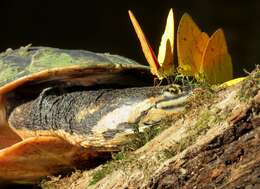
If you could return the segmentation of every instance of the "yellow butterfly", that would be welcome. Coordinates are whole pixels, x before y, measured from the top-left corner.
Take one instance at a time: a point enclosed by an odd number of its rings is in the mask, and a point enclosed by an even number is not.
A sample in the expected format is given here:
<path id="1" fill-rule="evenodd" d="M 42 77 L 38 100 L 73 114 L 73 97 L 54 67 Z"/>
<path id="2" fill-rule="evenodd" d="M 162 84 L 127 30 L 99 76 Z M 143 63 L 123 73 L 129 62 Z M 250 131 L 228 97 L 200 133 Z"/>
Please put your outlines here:
<path id="1" fill-rule="evenodd" d="M 130 19 L 134 27 L 136 33 L 141 44 L 142 49 L 147 61 L 150 65 L 151 73 L 161 80 L 165 78 L 167 78 L 173 75 L 174 73 L 173 55 L 174 47 L 174 18 L 172 9 L 171 9 L 167 18 L 167 20 L 165 30 L 161 40 L 161 43 L 159 48 L 158 57 L 156 58 L 155 54 L 144 34 L 139 24 L 134 15 L 130 10 L 128 11 Z"/>
<path id="2" fill-rule="evenodd" d="M 186 12 L 182 17 L 179 24 L 177 32 L 177 51 L 179 67 L 178 68 L 178 72 L 184 75 L 189 76 L 194 76 L 198 80 L 202 80 L 210 84 L 216 84 L 225 82 L 232 79 L 233 72 L 231 56 L 229 54 L 223 30 L 219 29 L 213 33 L 213 34 L 210 38 L 206 33 L 202 32 L 189 15 Z"/>

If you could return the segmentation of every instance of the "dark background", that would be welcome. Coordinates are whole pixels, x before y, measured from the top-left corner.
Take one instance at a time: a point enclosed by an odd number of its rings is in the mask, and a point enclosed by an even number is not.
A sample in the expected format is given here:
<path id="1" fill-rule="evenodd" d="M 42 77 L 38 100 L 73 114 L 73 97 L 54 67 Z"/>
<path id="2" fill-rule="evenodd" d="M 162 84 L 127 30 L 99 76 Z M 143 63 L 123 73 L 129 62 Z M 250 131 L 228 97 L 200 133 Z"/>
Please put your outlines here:
<path id="1" fill-rule="evenodd" d="M 157 54 L 159 43 L 165 26 L 165 22 L 169 9 L 173 8 L 177 22 L 178 23 L 181 15 L 185 12 L 189 13 L 202 30 L 210 34 L 220 27 L 224 29 L 233 61 L 235 76 L 244 75 L 243 69 L 250 71 L 255 67 L 254 64 L 259 64 L 260 56 L 260 1 L 247 0 L 196 0 L 192 1 L 174 0 L 160 0 L 155 1 L 149 0 L 128 0 L 116 1 L 62 0 L 38 0 L 34 1 L 20 0 L 1 0 L 0 5 L 0 15 L 1 19 L 0 34 L 0 50 L 2 51 L 8 48 L 17 48 L 31 43 L 35 46 L 48 46 L 71 49 L 83 49 L 98 52 L 109 52 L 115 54 L 119 54 L 134 59 L 145 64 L 146 61 L 143 55 L 138 41 L 128 17 L 127 10 L 130 9 L 134 12 Z"/>

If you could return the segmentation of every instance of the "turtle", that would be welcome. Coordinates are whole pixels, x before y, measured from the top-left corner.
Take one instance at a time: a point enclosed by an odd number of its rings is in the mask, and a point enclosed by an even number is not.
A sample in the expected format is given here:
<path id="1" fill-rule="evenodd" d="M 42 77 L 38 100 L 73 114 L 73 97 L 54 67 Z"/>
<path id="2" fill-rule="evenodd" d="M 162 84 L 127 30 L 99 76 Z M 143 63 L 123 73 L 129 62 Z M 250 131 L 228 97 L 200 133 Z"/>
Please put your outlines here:
<path id="1" fill-rule="evenodd" d="M 138 125 L 140 131 L 157 124 L 162 118 L 183 111 L 185 103 L 190 94 L 190 90 L 181 90 L 177 92 L 173 92 L 164 86 L 153 87 L 153 79 L 148 66 L 142 65 L 126 57 L 104 53 L 98 53 L 82 50 L 69 50 L 47 47 L 37 47 L 27 46 L 15 50 L 9 49 L 0 54 L 0 182 L 34 183 L 47 176 L 58 174 L 81 167 L 90 168 L 105 160 L 111 158 L 111 154 L 120 151 L 121 147 L 132 139 L 134 134 L 134 126 Z"/>

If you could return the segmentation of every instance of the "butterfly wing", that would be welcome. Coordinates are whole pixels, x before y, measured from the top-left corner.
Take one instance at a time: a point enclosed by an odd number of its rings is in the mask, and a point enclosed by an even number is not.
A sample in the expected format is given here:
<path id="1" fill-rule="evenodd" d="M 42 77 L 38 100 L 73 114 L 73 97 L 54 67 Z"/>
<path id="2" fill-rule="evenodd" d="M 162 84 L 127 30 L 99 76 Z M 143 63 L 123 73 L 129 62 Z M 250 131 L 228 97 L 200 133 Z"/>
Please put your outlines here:
<path id="1" fill-rule="evenodd" d="M 178 68 L 178 72 L 182 73 L 184 75 L 191 76 L 195 76 L 199 74 L 199 72 L 202 62 L 202 57 L 209 39 L 208 35 L 200 30 L 199 28 L 190 16 L 186 13 L 182 16 L 182 17 L 179 24 L 177 32 L 177 51 L 179 67 Z"/>
<path id="2" fill-rule="evenodd" d="M 218 84 L 232 79 L 233 75 L 233 69 L 231 57 L 228 51 L 228 50 L 223 30 L 222 29 L 218 29 L 210 38 L 206 49 L 203 55 L 203 63 L 200 71 L 204 77 L 205 81 L 210 84 Z"/>
<path id="3" fill-rule="evenodd" d="M 161 71 L 164 77 L 167 77 L 173 75 L 174 69 L 173 59 L 174 43 L 174 21 L 173 10 L 171 9 L 168 15 L 165 29 L 164 33 L 162 36 L 158 54 L 158 61 L 162 69 Z"/>
<path id="4" fill-rule="evenodd" d="M 130 19 L 132 23 L 136 33 L 141 44 L 142 49 L 148 63 L 149 63 L 151 71 L 152 74 L 157 76 L 158 78 L 158 71 L 160 68 L 160 66 L 158 62 L 154 52 L 144 34 L 138 22 L 133 13 L 130 10 L 128 11 Z"/>

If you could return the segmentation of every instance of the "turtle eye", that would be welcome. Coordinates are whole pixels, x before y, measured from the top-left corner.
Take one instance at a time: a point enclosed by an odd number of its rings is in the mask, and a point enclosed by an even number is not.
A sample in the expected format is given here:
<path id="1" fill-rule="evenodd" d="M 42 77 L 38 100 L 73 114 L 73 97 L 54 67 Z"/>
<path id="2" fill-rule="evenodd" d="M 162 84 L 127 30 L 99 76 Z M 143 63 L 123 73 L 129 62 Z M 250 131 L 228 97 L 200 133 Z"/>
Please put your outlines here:
<path id="1" fill-rule="evenodd" d="M 172 85 L 168 85 L 168 86 L 164 88 L 163 93 L 167 94 L 168 93 L 179 95 L 180 94 L 184 91 L 183 90 L 181 86 L 176 84 L 170 84 Z"/>
<path id="2" fill-rule="evenodd" d="M 173 84 L 168 86 L 164 89 L 160 99 L 156 102 L 155 108 L 159 109 L 168 110 L 172 110 L 177 109 L 181 107 L 184 107 L 187 103 L 191 94 L 191 90 L 185 89 L 187 88 L 183 88 L 179 85 Z"/>

